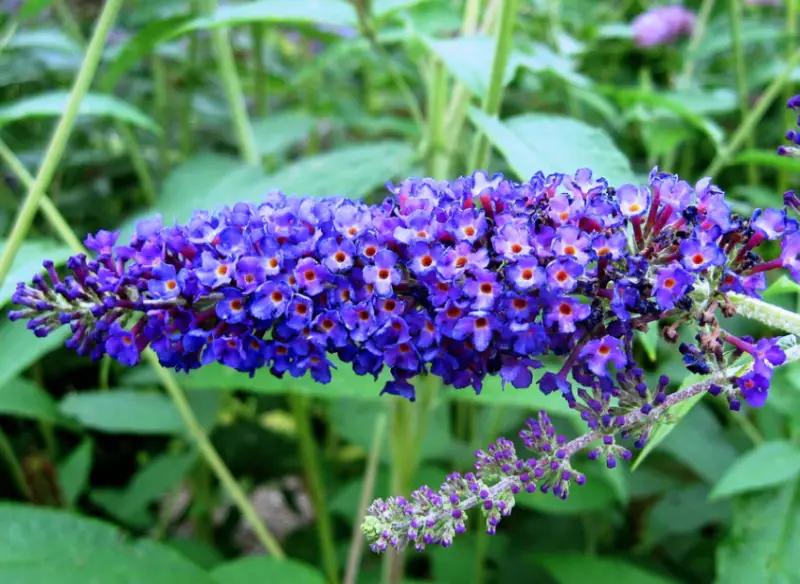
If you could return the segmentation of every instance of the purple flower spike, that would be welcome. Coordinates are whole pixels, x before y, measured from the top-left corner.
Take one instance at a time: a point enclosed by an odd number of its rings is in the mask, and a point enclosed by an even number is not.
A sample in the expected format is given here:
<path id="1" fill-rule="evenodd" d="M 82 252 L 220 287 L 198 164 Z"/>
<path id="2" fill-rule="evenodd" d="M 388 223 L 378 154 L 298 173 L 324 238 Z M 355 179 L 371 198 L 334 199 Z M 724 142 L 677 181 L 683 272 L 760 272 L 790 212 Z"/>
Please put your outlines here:
<path id="1" fill-rule="evenodd" d="M 688 272 L 677 265 L 661 268 L 656 272 L 655 283 L 655 295 L 657 303 L 661 309 L 666 310 L 673 308 L 676 302 L 686 295 L 693 280 L 692 276 Z"/>
<path id="2" fill-rule="evenodd" d="M 692 239 L 683 240 L 680 245 L 681 260 L 684 267 L 690 271 L 701 271 L 711 267 L 720 266 L 724 264 L 726 260 L 726 256 L 718 246 L 712 243 L 702 243 L 697 239 Z"/>
<path id="3" fill-rule="evenodd" d="M 374 265 L 368 266 L 364 269 L 364 282 L 374 285 L 375 293 L 381 296 L 390 296 L 393 290 L 393 286 L 397 284 L 401 281 L 401 275 L 397 268 L 397 256 L 392 252 L 388 250 L 381 250 L 375 256 L 375 261 Z"/>
<path id="4" fill-rule="evenodd" d="M 760 408 L 765 404 L 768 396 L 769 382 L 769 378 L 752 371 L 736 379 L 736 382 L 745 400 L 751 407 Z"/>

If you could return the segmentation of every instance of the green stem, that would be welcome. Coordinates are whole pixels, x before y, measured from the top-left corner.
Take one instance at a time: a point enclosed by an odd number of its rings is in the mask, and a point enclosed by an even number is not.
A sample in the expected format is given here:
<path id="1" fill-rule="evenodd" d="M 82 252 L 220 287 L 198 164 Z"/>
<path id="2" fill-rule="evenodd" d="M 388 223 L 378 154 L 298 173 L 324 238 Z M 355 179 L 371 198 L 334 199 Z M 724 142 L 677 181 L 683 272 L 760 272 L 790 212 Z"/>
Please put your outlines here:
<path id="1" fill-rule="evenodd" d="M 334 584 L 339 581 L 339 569 L 335 546 L 335 541 L 329 512 L 327 507 L 325 491 L 319 469 L 319 456 L 311 424 L 309 401 L 308 397 L 294 393 L 290 393 L 289 397 L 297 429 L 301 457 L 306 477 L 307 484 L 314 507 L 318 534 L 322 556 L 322 563 L 327 579 Z"/>
<path id="2" fill-rule="evenodd" d="M 110 375 L 113 362 L 112 358 L 107 354 L 105 354 L 100 363 L 99 382 L 99 387 L 104 390 L 108 390 L 110 387 Z"/>
<path id="3" fill-rule="evenodd" d="M 253 77 L 255 105 L 256 116 L 260 118 L 267 115 L 268 104 L 267 99 L 267 82 L 266 69 L 264 61 L 264 37 L 266 33 L 266 26 L 262 23 L 258 22 L 251 25 L 251 48 L 253 60 L 252 63 L 253 69 L 252 73 Z"/>
<path id="4" fill-rule="evenodd" d="M 69 225 L 47 195 L 43 194 L 40 203 L 40 208 L 51 227 L 62 239 L 68 245 L 74 250 L 83 250 L 82 244 L 74 233 Z M 0 158 L 19 179 L 26 188 L 29 189 L 34 185 L 34 178 L 6 144 L 0 139 Z"/>
<path id="5" fill-rule="evenodd" d="M 751 297 L 733 293 L 727 293 L 727 297 L 737 309 L 737 314 L 760 322 L 776 329 L 790 333 L 800 337 L 800 315 L 782 308 Z"/>
<path id="6" fill-rule="evenodd" d="M 232 498 L 259 541 L 265 548 L 270 555 L 283 560 L 286 556 L 276 539 L 267 529 L 247 496 L 219 455 L 195 415 L 184 393 L 170 372 L 162 367 L 158 361 L 158 357 L 151 349 L 147 349 L 143 355 L 146 362 L 153 367 L 174 403 L 191 437 L 195 442 L 201 454 Z"/>
<path id="7" fill-rule="evenodd" d="M 32 494 L 25 478 L 23 468 L 5 432 L 0 427 L 0 456 L 4 459 L 14 482 L 20 493 L 28 500 L 32 500 Z"/>
<path id="8" fill-rule="evenodd" d="M 747 87 L 747 80 L 742 41 L 742 0 L 729 0 L 729 4 L 733 59 L 739 103 L 741 121 L 745 120 L 749 110 L 749 93 Z M 757 166 L 751 162 L 747 167 L 748 179 L 750 186 L 757 185 L 759 180 Z M 748 148 L 754 148 L 754 133 L 749 131 L 745 139 Z"/>
<path id="9" fill-rule="evenodd" d="M 184 62 L 181 79 L 182 97 L 182 105 L 180 113 L 180 134 L 179 141 L 181 152 L 186 157 L 192 152 L 194 139 L 193 124 L 195 77 L 198 71 L 199 47 L 198 32 L 193 32 L 189 37 L 188 55 Z"/>
<path id="10" fill-rule="evenodd" d="M 254 136 L 243 99 L 243 93 L 240 79 L 236 67 L 233 51 L 226 30 L 222 28 L 214 28 L 210 32 L 217 59 L 219 73 L 228 102 L 241 157 L 249 164 L 254 166 L 259 164 L 259 157 Z M 205 12 L 212 13 L 217 9 L 217 0 L 202 0 L 201 4 Z"/>
<path id="11" fill-rule="evenodd" d="M 781 91 L 792 72 L 800 60 L 800 49 L 797 49 L 788 60 L 784 68 L 779 75 L 774 78 L 754 107 L 749 112 L 747 117 L 743 120 L 726 145 L 719 151 L 702 176 L 715 176 L 724 165 L 728 163 L 731 157 L 739 148 L 763 117 L 769 107 Z"/>
<path id="12" fill-rule="evenodd" d="M 387 417 L 386 412 L 381 412 L 376 419 L 367 461 L 363 487 L 360 496 L 357 514 L 354 523 L 344 580 L 344 584 L 355 584 L 357 579 L 361 557 L 364 545 L 364 539 L 360 525 L 363 519 L 363 510 L 366 509 L 373 497 L 375 486 L 381 449 L 384 439 Z"/>
<path id="13" fill-rule="evenodd" d="M 391 437 L 390 444 L 392 465 L 390 478 L 392 493 L 399 493 L 406 492 L 410 478 L 406 475 L 409 459 L 409 449 L 405 447 L 410 438 L 410 419 L 409 404 L 406 400 L 396 399 L 391 402 L 392 412 L 390 430 Z M 402 579 L 404 564 L 404 558 L 402 553 L 392 550 L 387 553 L 383 562 L 382 579 L 383 584 L 395 584 Z"/>
<path id="14" fill-rule="evenodd" d="M 449 161 L 449 151 L 446 133 L 447 82 L 447 73 L 443 64 L 434 56 L 435 61 L 430 70 L 430 78 L 428 89 L 428 128 L 429 166 L 428 170 L 431 177 L 441 180 L 445 180 Z"/>
<path id="15" fill-rule="evenodd" d="M 499 114 L 503 91 L 503 80 L 513 45 L 513 36 L 517 13 L 518 0 L 503 0 L 501 9 L 500 24 L 497 35 L 497 42 L 494 57 L 489 87 L 483 103 L 483 110 L 492 117 Z M 469 168 L 476 170 L 485 168 L 489 165 L 490 149 L 488 141 L 482 132 L 476 132 L 472 152 L 469 159 Z"/>
<path id="16" fill-rule="evenodd" d="M 162 130 L 158 140 L 160 175 L 161 177 L 165 176 L 169 163 L 169 137 L 170 133 L 169 129 L 170 125 L 169 100 L 168 96 L 169 90 L 167 72 L 166 66 L 162 57 L 155 53 L 151 59 L 151 63 L 153 78 L 153 106 L 155 113 L 157 122 Z"/>
<path id="17" fill-rule="evenodd" d="M 786 6 L 786 14 L 787 58 L 790 58 L 795 48 L 798 32 L 797 26 L 798 10 L 798 0 L 785 0 Z M 778 192 L 782 193 L 789 189 L 790 179 L 790 173 L 788 169 L 780 169 L 778 180 Z M 792 111 L 787 109 L 784 117 L 786 128 L 793 127 L 796 121 L 797 115 Z M 790 85 L 787 92 L 784 96 L 784 102 L 788 101 L 794 94 Z"/>
<path id="18" fill-rule="evenodd" d="M 54 175 L 75 123 L 81 101 L 90 86 L 101 58 L 105 42 L 122 4 L 122 0 L 108 0 L 104 5 L 71 92 L 63 114 L 58 122 L 33 185 L 30 189 L 19 211 L 10 235 L 0 257 L 0 286 L 5 281 L 18 251 L 30 228 L 44 194 Z"/>

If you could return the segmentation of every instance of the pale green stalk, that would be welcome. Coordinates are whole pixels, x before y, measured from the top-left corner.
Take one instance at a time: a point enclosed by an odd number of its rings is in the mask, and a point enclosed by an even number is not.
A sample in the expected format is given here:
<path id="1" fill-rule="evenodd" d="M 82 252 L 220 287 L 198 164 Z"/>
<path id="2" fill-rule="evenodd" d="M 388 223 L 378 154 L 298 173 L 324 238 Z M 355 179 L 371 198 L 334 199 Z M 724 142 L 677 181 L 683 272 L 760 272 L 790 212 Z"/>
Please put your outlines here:
<path id="1" fill-rule="evenodd" d="M 237 71 L 233 52 L 229 39 L 227 31 L 221 28 L 214 28 L 210 32 L 217 59 L 218 70 L 229 107 L 241 157 L 250 165 L 258 165 L 260 161 L 253 132 L 243 98 L 243 92 L 241 82 Z M 202 0 L 200 4 L 206 13 L 213 13 L 217 7 L 217 0 Z"/>
<path id="2" fill-rule="evenodd" d="M 738 314 L 747 318 L 755 320 L 774 328 L 780 330 L 796 335 L 800 338 L 800 315 L 782 308 L 751 297 L 733 293 L 727 293 L 726 296 L 735 306 Z"/>
<path id="3" fill-rule="evenodd" d="M 5 281 L 18 251 L 31 226 L 44 194 L 54 175 L 76 121 L 81 101 L 90 87 L 102 55 L 104 45 L 123 0 L 108 0 L 104 5 L 75 81 L 63 114 L 57 124 L 38 173 L 19 210 L 13 227 L 0 258 L 0 286 Z"/>
<path id="4" fill-rule="evenodd" d="M 430 79 L 428 85 L 428 135 L 427 142 L 429 151 L 428 158 L 429 166 L 428 170 L 431 177 L 441 180 L 446 180 L 449 155 L 451 151 L 447 143 L 446 114 L 448 84 L 447 79 L 447 73 L 443 64 L 434 56 L 430 69 Z"/>
<path id="5" fill-rule="evenodd" d="M 266 68 L 263 55 L 264 49 L 264 37 L 266 33 L 266 28 L 264 23 L 257 22 L 252 24 L 250 29 L 251 33 L 252 69 L 255 108 L 256 114 L 259 118 L 266 116 L 268 107 L 267 94 L 267 81 Z"/>
<path id="6" fill-rule="evenodd" d="M 160 175 L 163 177 L 166 173 L 169 166 L 169 132 L 170 122 L 167 69 L 162 57 L 155 53 L 151 58 L 151 65 L 153 77 L 153 105 L 158 125 L 163 129 L 158 141 L 159 153 L 159 159 Z"/>
<path id="7" fill-rule="evenodd" d="M 792 72 L 800 61 L 800 49 L 796 49 L 788 60 L 780 74 L 774 78 L 754 107 L 749 111 L 748 116 L 744 119 L 723 148 L 719 151 L 702 176 L 715 176 L 729 161 L 763 117 L 767 110 L 782 90 Z"/>
<path id="8" fill-rule="evenodd" d="M 357 509 L 357 515 L 354 522 L 344 579 L 344 584 L 355 584 L 357 579 L 362 554 L 364 546 L 364 538 L 360 526 L 363 519 L 363 510 L 367 508 L 374 495 L 375 486 L 381 449 L 384 439 L 387 417 L 386 412 L 380 412 L 375 422 L 373 432 L 370 449 L 368 455 L 363 485 Z"/>
<path id="9" fill-rule="evenodd" d="M 497 34 L 497 42 L 494 57 L 489 87 L 483 103 L 482 109 L 490 116 L 495 116 L 499 113 L 503 92 L 503 80 L 513 46 L 513 37 L 517 14 L 518 0 L 502 0 L 500 23 Z M 476 131 L 472 152 L 469 159 L 468 167 L 475 170 L 485 168 L 489 165 L 490 149 L 488 141 L 481 131 Z"/>
<path id="10" fill-rule="evenodd" d="M 326 500 L 326 495 L 319 469 L 319 455 L 311 425 L 309 402 L 309 397 L 290 392 L 289 398 L 296 426 L 302 461 L 309 491 L 314 509 L 318 535 L 322 557 L 322 564 L 328 581 L 335 584 L 339 581 L 339 568 L 331 519 Z"/>
<path id="11" fill-rule="evenodd" d="M 731 29 L 733 61 L 738 95 L 741 120 L 745 120 L 749 111 L 749 93 L 747 87 L 746 67 L 742 41 L 742 0 L 729 0 L 729 6 Z M 747 167 L 748 181 L 751 186 L 757 185 L 759 181 L 758 167 L 751 162 Z M 749 149 L 755 148 L 755 143 L 753 131 L 749 131 L 745 139 L 746 144 Z"/>

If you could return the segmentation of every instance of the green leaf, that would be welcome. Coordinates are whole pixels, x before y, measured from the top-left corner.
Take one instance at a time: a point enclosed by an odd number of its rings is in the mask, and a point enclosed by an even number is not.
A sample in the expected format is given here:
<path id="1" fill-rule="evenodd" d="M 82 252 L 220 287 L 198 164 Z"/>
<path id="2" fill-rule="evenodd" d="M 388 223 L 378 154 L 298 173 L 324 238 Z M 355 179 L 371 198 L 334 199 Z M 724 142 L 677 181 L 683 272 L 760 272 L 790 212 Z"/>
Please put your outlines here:
<path id="1" fill-rule="evenodd" d="M 183 425 L 177 410 L 171 400 L 165 394 L 139 392 L 127 389 L 115 389 L 111 391 L 84 391 L 68 394 L 60 403 L 60 411 L 65 415 L 72 416 L 86 427 L 97 431 L 114 434 L 177 434 L 183 432 Z"/>
<path id="2" fill-rule="evenodd" d="M 150 21 L 134 35 L 124 41 L 123 45 L 117 50 L 113 60 L 105 72 L 100 78 L 99 85 L 106 92 L 112 92 L 119 81 L 127 72 L 147 55 L 159 44 L 174 36 L 181 27 L 193 19 L 185 14 L 171 17 L 155 19 Z"/>
<path id="3" fill-rule="evenodd" d="M 137 472 L 127 486 L 122 490 L 108 489 L 94 489 L 91 494 L 91 499 L 102 507 L 112 516 L 122 522 L 138 527 L 140 517 L 147 517 L 147 506 L 172 489 L 186 476 L 198 459 L 195 451 L 178 454 L 168 453 L 159 455 Z"/>
<path id="4" fill-rule="evenodd" d="M 763 294 L 765 298 L 777 295 L 791 293 L 796 293 L 800 292 L 800 284 L 799 284 L 784 274 L 770 284 Z"/>
<path id="5" fill-rule="evenodd" d="M 53 0 L 26 0 L 19 10 L 17 18 L 21 22 L 35 18 L 50 6 L 53 2 Z"/>
<path id="6" fill-rule="evenodd" d="M 576 515 L 586 513 L 607 511 L 614 508 L 618 498 L 612 486 L 593 472 L 584 486 L 572 486 L 568 497 L 565 501 L 549 493 L 544 494 L 538 491 L 532 494 L 524 493 L 516 494 L 516 505 L 521 508 L 533 509 L 540 512 L 555 515 Z M 625 472 L 622 468 L 611 472 Z"/>
<path id="7" fill-rule="evenodd" d="M 3 384 L 0 388 L 0 415 L 11 415 L 17 417 L 53 423 L 62 421 L 55 402 L 48 393 L 33 382 L 20 377 L 16 377 Z"/>
<path id="8" fill-rule="evenodd" d="M 657 108 L 654 113 L 655 119 L 651 122 L 656 122 L 659 117 L 663 117 L 664 110 L 677 116 L 707 135 L 718 148 L 724 140 L 724 131 L 712 120 L 703 116 L 705 111 L 711 108 L 705 102 L 712 103 L 718 98 L 724 102 L 731 97 L 725 89 L 720 96 L 716 92 L 707 94 L 702 92 L 682 93 L 655 93 L 650 91 L 638 89 L 615 90 L 617 97 L 630 105 L 636 103 L 643 103 Z M 737 103 L 733 95 L 733 106 Z M 728 96 L 723 98 L 721 95 Z"/>
<path id="9" fill-rule="evenodd" d="M 622 559 L 568 553 L 570 554 L 551 554 L 534 556 L 535 561 L 544 567 L 559 584 L 585 584 L 588 580 L 593 584 L 677 584 L 676 580 L 654 573 Z"/>
<path id="10" fill-rule="evenodd" d="M 637 182 L 628 160 L 616 147 L 611 139 L 605 132 L 574 119 L 558 116 L 539 114 L 526 114 L 502 121 L 472 106 L 469 110 L 470 119 L 504 157 L 516 175 L 525 181 L 539 170 L 546 174 L 559 172 L 571 174 L 581 168 L 590 168 L 596 176 L 603 177 L 613 185 Z"/>
<path id="11" fill-rule="evenodd" d="M 281 154 L 300 143 L 308 137 L 317 123 L 313 116 L 303 112 L 279 112 L 265 118 L 253 121 L 252 126 L 257 149 L 262 156 Z"/>
<path id="12" fill-rule="evenodd" d="M 217 584 L 252 584 L 256 582 L 267 582 L 271 584 L 325 584 L 326 580 L 322 573 L 313 567 L 291 559 L 281 559 L 260 556 L 262 557 L 247 557 L 229 562 L 217 567 L 211 571 L 211 576 Z"/>
<path id="13" fill-rule="evenodd" d="M 792 480 L 800 473 L 800 449 L 788 442 L 782 441 L 764 443 L 739 457 L 716 484 L 713 489 L 710 496 L 712 500 L 730 496 L 745 492 L 773 486 Z"/>
<path id="14" fill-rule="evenodd" d="M 738 165 L 753 164 L 773 168 L 779 170 L 783 170 L 794 173 L 800 173 L 800 160 L 787 156 L 778 156 L 775 150 L 746 150 L 741 152 L 728 163 L 730 165 Z"/>
<path id="15" fill-rule="evenodd" d="M 79 115 L 95 117 L 108 117 L 137 126 L 155 133 L 161 133 L 160 129 L 154 120 L 135 107 L 112 95 L 96 94 L 89 93 L 81 100 L 79 108 Z M 55 91 L 32 96 L 28 96 L 0 108 L 0 127 L 10 123 L 24 119 L 61 116 L 66 107 L 70 95 L 68 91 Z"/>
<path id="16" fill-rule="evenodd" d="M 69 506 L 73 506 L 88 484 L 94 456 L 94 443 L 91 438 L 86 438 L 58 465 L 58 476 L 64 501 Z"/>
<path id="17" fill-rule="evenodd" d="M 705 32 L 694 53 L 689 55 L 694 61 L 709 60 L 718 55 L 731 55 L 733 50 L 733 38 L 731 32 L 732 28 L 728 17 L 721 17 L 714 20 Z M 772 22 L 751 18 L 745 18 L 741 24 L 741 34 L 739 40 L 743 48 L 756 44 L 767 43 L 781 40 L 786 33 L 783 27 L 777 22 Z"/>
<path id="18" fill-rule="evenodd" d="M 800 582 L 800 563 L 796 562 L 800 554 L 800 537 L 796 537 L 800 529 L 800 481 L 795 480 L 778 488 L 734 499 L 734 521 L 729 534 L 724 543 L 717 547 L 717 577 L 714 584 L 750 584 L 756 582 L 767 584 L 788 584 Z"/>
<path id="19" fill-rule="evenodd" d="M 24 322 L 20 321 L 14 322 L 7 321 L 0 323 L 0 347 L 13 348 L 13 350 L 5 350 L 0 352 L 0 387 L 3 387 L 43 356 L 56 349 L 61 348 L 71 333 L 68 327 L 63 327 L 53 332 L 45 338 L 38 338 L 27 328 Z"/>
<path id="20" fill-rule="evenodd" d="M 81 46 L 59 29 L 47 28 L 42 29 L 22 30 L 16 32 L 6 45 L 6 50 L 35 50 L 40 49 L 64 54 L 70 56 L 77 57 L 81 57 L 83 52 Z"/>
<path id="21" fill-rule="evenodd" d="M 146 540 L 130 541 L 117 527 L 92 519 L 84 518 L 64 511 L 5 503 L 0 505 L 0 581 L 17 584 L 86 584 L 91 583 L 114 584 L 130 584 L 144 582 L 148 584 L 219 584 L 216 580 L 172 550 L 153 541 Z"/>
<path id="22" fill-rule="evenodd" d="M 275 24 L 321 24 L 334 27 L 356 27 L 358 23 L 356 12 L 350 4 L 342 0 L 262 0 L 239 5 L 222 5 L 211 15 L 196 18 L 175 30 L 172 36 L 177 36 L 199 30 L 209 30 L 222 27 L 228 27 L 257 22 L 263 22 Z"/>
<path id="23" fill-rule="evenodd" d="M 19 282 L 30 282 L 34 274 L 45 272 L 41 262 L 49 259 L 57 266 L 62 265 L 72 254 L 71 250 L 63 244 L 57 241 L 46 239 L 29 239 L 22 243 L 12 265 L 11 270 L 0 288 L 0 307 L 9 302 Z M 4 241 L 0 245 L 0 252 L 5 245 Z"/>
<path id="24" fill-rule="evenodd" d="M 655 426 L 649 437 L 645 446 L 637 457 L 632 465 L 631 470 L 636 470 L 649 454 L 658 447 L 661 443 L 673 430 L 683 417 L 685 417 L 703 397 L 706 393 L 701 393 L 670 408 L 665 416 L 655 424 Z M 699 376 L 693 375 L 687 378 L 682 385 L 681 388 L 687 387 L 703 378 Z"/>
<path id="25" fill-rule="evenodd" d="M 656 362 L 657 358 L 657 352 L 658 342 L 660 337 L 657 323 L 653 323 L 647 332 L 636 331 L 636 337 L 647 355 L 651 362 Z"/>
<path id="26" fill-rule="evenodd" d="M 670 488 L 658 502 L 651 508 L 647 514 L 643 540 L 643 545 L 648 549 L 676 535 L 690 536 L 705 526 L 727 522 L 730 518 L 732 509 L 730 503 L 726 501 L 722 501 L 710 503 L 708 499 L 709 487 L 704 484 L 696 484 L 675 488 Z"/>
<path id="27" fill-rule="evenodd" d="M 228 157 L 216 155 L 202 155 L 177 168 L 167 179 L 156 209 L 147 211 L 128 221 L 122 229 L 121 237 L 124 242 L 133 233 L 136 220 L 161 213 L 165 224 L 187 221 L 194 209 L 210 210 L 240 202 L 260 203 L 268 192 L 277 189 L 289 195 L 363 197 L 392 178 L 405 175 L 411 166 L 414 151 L 406 142 L 384 141 L 354 146 L 347 146 L 286 165 L 277 173 L 267 176 L 260 168 L 244 165 Z"/>
<path id="28" fill-rule="evenodd" d="M 444 64 L 446 68 L 476 96 L 483 98 L 488 90 L 495 50 L 496 41 L 494 37 L 483 35 L 464 36 L 448 39 L 435 39 L 421 34 L 420 39 L 430 52 L 437 56 Z M 512 81 L 517 70 L 520 55 L 514 51 L 509 59 L 503 79 L 504 86 Z"/>

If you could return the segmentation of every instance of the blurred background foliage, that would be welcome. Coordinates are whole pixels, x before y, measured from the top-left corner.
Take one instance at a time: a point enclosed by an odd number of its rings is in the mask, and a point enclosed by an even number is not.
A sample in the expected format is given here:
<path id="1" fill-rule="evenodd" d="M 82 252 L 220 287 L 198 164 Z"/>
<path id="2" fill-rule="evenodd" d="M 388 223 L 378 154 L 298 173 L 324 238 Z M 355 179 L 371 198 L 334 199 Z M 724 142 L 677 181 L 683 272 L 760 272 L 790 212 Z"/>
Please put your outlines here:
<path id="1" fill-rule="evenodd" d="M 424 175 L 446 180 L 473 171 L 487 145 L 492 148 L 489 169 L 525 180 L 536 171 L 569 173 L 586 166 L 615 184 L 644 181 L 654 164 L 694 182 L 711 173 L 740 213 L 781 204 L 781 193 L 797 183 L 800 162 L 773 155 L 793 119 L 782 107 L 800 81 L 797 0 L 772 3 L 703 0 L 684 3 L 698 14 L 692 35 L 671 44 L 642 49 L 635 44 L 631 21 L 653 5 L 641 0 L 518 0 L 510 21 L 501 22 L 508 0 L 295 0 L 146 0 L 124 1 L 47 196 L 0 290 L 6 306 L 17 281 L 31 278 L 46 257 L 62 264 L 87 232 L 118 227 L 126 238 L 136 219 L 161 212 L 166 222 L 187 220 L 192 210 L 257 200 L 269 190 L 381 200 L 386 181 Z M 575 436 L 582 426 L 556 397 L 546 398 L 535 389 L 502 391 L 495 379 L 481 393 L 430 387 L 414 406 L 377 395 L 382 384 L 339 369 L 330 385 L 260 373 L 252 379 L 214 365 L 177 378 L 200 425 L 289 560 L 264 553 L 264 541 L 218 481 L 173 401 L 158 388 L 164 379 L 147 365 L 128 370 L 106 361 L 92 363 L 61 348 L 65 335 L 39 339 L 7 320 L 0 326 L 0 581 L 15 584 L 50 582 L 290 583 L 428 581 L 444 584 L 519 581 L 570 583 L 799 582 L 800 541 L 800 380 L 797 367 L 780 369 L 768 407 L 731 417 L 721 401 L 704 400 L 680 413 L 641 466 L 610 471 L 585 465 L 590 481 L 565 502 L 537 494 L 518 497 L 518 508 L 493 538 L 482 533 L 477 520 L 452 548 L 406 554 L 404 575 L 364 549 L 358 529 L 366 500 L 441 482 L 449 470 L 469 468 L 472 451 L 503 433 L 512 438 L 526 416 L 544 406 Z M 98 0 L 3 1 L 0 25 L 0 232 L 7 233 L 46 151 L 55 123 L 65 108 L 102 3 Z M 678 354 L 653 332 L 640 337 L 640 352 L 653 380 L 662 372 L 682 384 Z M 781 278 L 766 293 L 771 301 L 796 310 L 799 287 Z M 496 40 L 504 22 L 514 30 L 499 46 Z M 739 333 L 764 333 L 751 323 L 740 322 Z"/>

